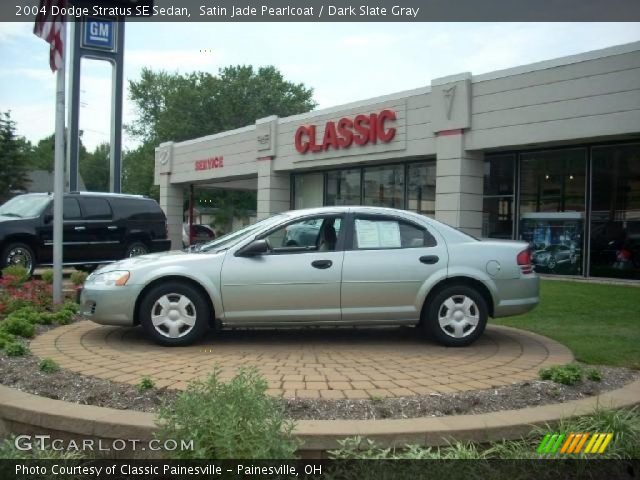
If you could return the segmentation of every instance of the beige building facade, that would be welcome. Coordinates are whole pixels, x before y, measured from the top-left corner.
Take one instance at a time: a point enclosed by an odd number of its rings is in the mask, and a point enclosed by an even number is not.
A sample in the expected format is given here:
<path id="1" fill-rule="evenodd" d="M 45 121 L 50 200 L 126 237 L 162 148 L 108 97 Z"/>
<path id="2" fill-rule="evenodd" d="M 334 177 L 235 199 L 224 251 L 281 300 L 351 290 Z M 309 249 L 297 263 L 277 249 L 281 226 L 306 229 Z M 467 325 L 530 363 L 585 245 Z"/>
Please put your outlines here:
<path id="1" fill-rule="evenodd" d="M 257 214 L 259 219 L 281 211 L 324 205 L 372 205 L 408 209 L 432 217 L 479 237 L 516 238 L 529 241 L 540 260 L 539 269 L 556 273 L 640 278 L 640 42 L 638 42 L 479 75 L 462 73 L 432 80 L 420 88 L 285 118 L 267 117 L 243 128 L 178 143 L 166 142 L 156 148 L 155 182 L 160 185 L 160 204 L 167 214 L 172 241 L 178 242 L 182 224 L 184 192 L 189 186 L 257 190 Z"/>

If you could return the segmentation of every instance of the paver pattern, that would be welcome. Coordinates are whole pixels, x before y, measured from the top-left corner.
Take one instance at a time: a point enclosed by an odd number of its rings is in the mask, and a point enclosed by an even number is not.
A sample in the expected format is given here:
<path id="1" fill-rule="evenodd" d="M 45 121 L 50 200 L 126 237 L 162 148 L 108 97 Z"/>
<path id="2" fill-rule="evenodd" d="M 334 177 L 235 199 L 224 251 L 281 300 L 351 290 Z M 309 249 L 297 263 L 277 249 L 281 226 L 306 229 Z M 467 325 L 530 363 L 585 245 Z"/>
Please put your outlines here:
<path id="1" fill-rule="evenodd" d="M 206 377 L 215 367 L 219 368 L 219 377 L 224 380 L 233 378 L 239 368 L 254 367 L 268 380 L 268 393 L 287 397 L 340 399 L 347 398 L 398 397 L 484 389 L 535 379 L 540 368 L 572 361 L 573 356 L 566 347 L 545 337 L 514 329 L 489 325 L 483 337 L 469 348 L 445 348 L 425 339 L 414 328 L 370 329 L 324 329 L 242 330 L 213 332 L 197 345 L 178 348 L 167 348 L 152 343 L 144 337 L 141 328 L 131 328 L 100 326 L 87 321 L 77 323 L 48 331 L 31 341 L 31 350 L 36 356 L 52 358 L 64 368 L 82 374 L 136 385 L 143 376 L 150 376 L 158 387 L 185 389 L 190 380 Z"/>

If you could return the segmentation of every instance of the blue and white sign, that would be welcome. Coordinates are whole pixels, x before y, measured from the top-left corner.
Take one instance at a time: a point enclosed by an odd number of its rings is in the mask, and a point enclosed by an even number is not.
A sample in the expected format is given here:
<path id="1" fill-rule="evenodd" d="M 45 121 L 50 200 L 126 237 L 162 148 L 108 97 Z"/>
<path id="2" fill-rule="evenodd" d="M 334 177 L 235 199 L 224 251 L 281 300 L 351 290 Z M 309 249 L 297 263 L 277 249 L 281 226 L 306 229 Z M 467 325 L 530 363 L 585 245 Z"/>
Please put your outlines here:
<path id="1" fill-rule="evenodd" d="M 116 50 L 116 21 L 94 18 L 89 18 L 83 23 L 82 48 L 105 50 L 115 52 Z"/>

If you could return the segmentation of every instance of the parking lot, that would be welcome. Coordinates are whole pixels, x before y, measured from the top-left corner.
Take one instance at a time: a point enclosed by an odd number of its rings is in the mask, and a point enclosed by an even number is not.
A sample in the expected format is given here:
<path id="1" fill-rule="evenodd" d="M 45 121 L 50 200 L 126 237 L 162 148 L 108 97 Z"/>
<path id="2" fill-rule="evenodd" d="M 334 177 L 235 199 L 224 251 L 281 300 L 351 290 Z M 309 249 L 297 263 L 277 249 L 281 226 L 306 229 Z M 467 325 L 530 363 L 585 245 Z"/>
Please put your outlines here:
<path id="1" fill-rule="evenodd" d="M 567 348 L 547 338 L 523 331 L 490 325 L 481 339 L 470 347 L 451 349 L 426 340 L 414 328 L 283 330 L 241 330 L 210 333 L 205 340 L 194 346 L 178 348 L 161 347 L 148 342 L 140 328 L 105 327 L 83 321 L 41 334 L 31 344 L 32 351 L 36 356 L 52 358 L 65 368 L 82 374 L 136 385 L 143 376 L 150 376 L 158 387 L 185 389 L 189 381 L 204 377 L 217 366 L 221 379 L 230 379 L 241 367 L 255 367 L 269 383 L 268 394 L 287 397 L 340 399 L 400 397 L 485 389 L 535 379 L 541 367 L 569 362 L 574 358 Z"/>

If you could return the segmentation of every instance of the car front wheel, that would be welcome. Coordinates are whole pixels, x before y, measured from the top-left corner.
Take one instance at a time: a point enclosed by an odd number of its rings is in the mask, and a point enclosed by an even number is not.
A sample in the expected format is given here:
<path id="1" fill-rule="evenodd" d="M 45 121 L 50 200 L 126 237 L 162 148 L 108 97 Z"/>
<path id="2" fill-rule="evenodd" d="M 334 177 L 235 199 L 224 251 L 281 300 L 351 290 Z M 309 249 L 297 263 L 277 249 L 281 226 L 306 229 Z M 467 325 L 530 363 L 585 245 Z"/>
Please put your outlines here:
<path id="1" fill-rule="evenodd" d="M 152 288 L 144 297 L 140 305 L 140 321 L 147 334 L 157 343 L 168 346 L 181 346 L 190 344 L 201 338 L 207 329 L 208 321 L 211 314 L 209 306 L 202 294 L 193 286 L 178 282 L 167 282 Z"/>
<path id="2" fill-rule="evenodd" d="M 21 266 L 28 270 L 29 275 L 33 274 L 35 266 L 35 255 L 32 249 L 27 245 L 23 243 L 11 243 L 3 250 L 1 262 L 2 268 L 15 265 Z"/>
<path id="3" fill-rule="evenodd" d="M 487 305 L 482 295 L 472 287 L 464 286 L 451 286 L 445 288 L 436 294 L 433 298 L 429 300 L 429 304 L 425 310 L 425 316 L 422 321 L 423 327 L 432 338 L 442 345 L 450 347 L 465 346 L 469 345 L 480 337 L 486 326 L 488 315 Z"/>

